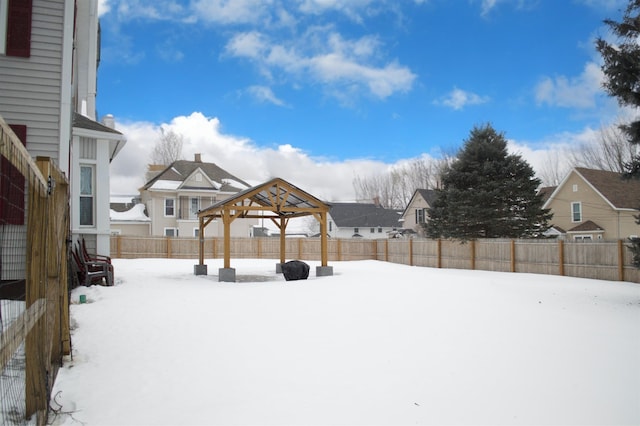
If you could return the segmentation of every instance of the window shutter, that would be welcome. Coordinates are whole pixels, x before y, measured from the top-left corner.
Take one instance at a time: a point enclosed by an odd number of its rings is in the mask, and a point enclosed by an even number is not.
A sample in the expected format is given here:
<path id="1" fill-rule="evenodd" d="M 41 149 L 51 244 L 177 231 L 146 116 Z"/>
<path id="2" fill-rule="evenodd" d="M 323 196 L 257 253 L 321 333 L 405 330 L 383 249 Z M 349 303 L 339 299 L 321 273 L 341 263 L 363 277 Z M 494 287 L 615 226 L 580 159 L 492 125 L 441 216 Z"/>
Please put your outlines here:
<path id="1" fill-rule="evenodd" d="M 1 172 L 0 175 L 0 224 L 24 225 L 25 207 L 25 178 L 11 162 L 6 157 L 2 156 L 0 163 Z M 10 125 L 11 128 L 25 146 L 26 146 L 27 127 L 23 125 Z"/>
<path id="2" fill-rule="evenodd" d="M 30 57 L 31 35 L 32 13 L 32 0 L 9 0 L 7 12 L 7 25 L 6 56 Z"/>

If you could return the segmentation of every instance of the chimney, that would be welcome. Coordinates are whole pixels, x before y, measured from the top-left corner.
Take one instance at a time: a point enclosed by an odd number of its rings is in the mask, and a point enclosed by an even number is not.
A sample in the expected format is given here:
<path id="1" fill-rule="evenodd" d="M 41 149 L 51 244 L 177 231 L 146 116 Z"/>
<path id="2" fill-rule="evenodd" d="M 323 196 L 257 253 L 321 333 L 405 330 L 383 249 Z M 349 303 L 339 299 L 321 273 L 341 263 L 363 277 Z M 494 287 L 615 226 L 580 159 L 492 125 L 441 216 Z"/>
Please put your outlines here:
<path id="1" fill-rule="evenodd" d="M 102 124 L 103 124 L 107 127 L 112 128 L 110 129 L 115 129 L 115 120 L 113 115 L 111 114 L 106 114 L 102 119 Z"/>
<path id="2" fill-rule="evenodd" d="M 379 196 L 375 196 L 373 199 L 373 202 L 376 207 L 380 207 L 380 200 Z"/>
<path id="3" fill-rule="evenodd" d="M 202 162 L 201 157 L 201 153 L 196 153 L 195 155 L 195 159 L 194 161 L 198 163 L 201 163 Z"/>

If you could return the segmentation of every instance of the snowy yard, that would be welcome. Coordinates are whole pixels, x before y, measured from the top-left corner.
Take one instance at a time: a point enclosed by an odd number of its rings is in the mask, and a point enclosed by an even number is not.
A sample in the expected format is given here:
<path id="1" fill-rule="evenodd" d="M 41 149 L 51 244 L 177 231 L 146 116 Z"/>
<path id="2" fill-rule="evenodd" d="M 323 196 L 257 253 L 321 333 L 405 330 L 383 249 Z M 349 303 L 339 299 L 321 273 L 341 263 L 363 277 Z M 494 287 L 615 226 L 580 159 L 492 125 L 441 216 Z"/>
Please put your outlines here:
<path id="1" fill-rule="evenodd" d="M 424 424 L 640 424 L 640 285 L 636 284 L 538 275 L 421 268 L 374 261 L 332 262 L 335 276 L 315 277 L 315 261 L 308 281 L 287 281 L 275 272 L 275 260 L 231 260 L 241 283 L 219 283 L 216 276 L 222 260 L 207 260 L 210 276 L 193 276 L 194 260 L 119 260 L 115 261 L 117 286 L 81 288 L 72 291 L 73 358 L 59 371 L 51 405 L 61 413 L 52 417 L 54 425 L 193 425 Z M 78 304 L 80 294 L 86 295 L 87 303 Z"/>

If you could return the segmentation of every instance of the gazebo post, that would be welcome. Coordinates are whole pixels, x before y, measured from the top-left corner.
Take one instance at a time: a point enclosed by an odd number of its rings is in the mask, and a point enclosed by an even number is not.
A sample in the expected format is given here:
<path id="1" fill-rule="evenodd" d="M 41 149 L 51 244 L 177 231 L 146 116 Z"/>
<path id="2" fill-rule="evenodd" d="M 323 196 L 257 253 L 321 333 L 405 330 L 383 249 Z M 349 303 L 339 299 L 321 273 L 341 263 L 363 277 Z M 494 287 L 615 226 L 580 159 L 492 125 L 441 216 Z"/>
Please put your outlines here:
<path id="1" fill-rule="evenodd" d="M 199 264 L 194 266 L 194 275 L 207 275 L 208 271 L 207 270 L 207 265 L 204 264 L 204 221 L 203 217 L 199 217 Z"/>
<path id="2" fill-rule="evenodd" d="M 286 262 L 286 228 L 288 219 L 284 218 L 281 215 L 279 219 L 280 221 L 279 227 L 280 231 L 280 262 L 276 266 L 276 273 L 282 273 L 282 269 L 281 265 Z"/>
<path id="3" fill-rule="evenodd" d="M 230 231 L 231 219 L 229 207 L 225 206 L 222 217 L 224 230 L 224 268 L 219 268 L 219 281 L 226 282 L 235 282 L 236 276 L 235 269 L 230 267 L 230 246 L 231 240 L 230 236 L 231 230 Z"/>
<path id="4" fill-rule="evenodd" d="M 327 234 L 327 212 L 323 210 L 320 214 L 320 223 L 321 245 L 321 266 L 316 267 L 316 276 L 333 276 L 333 267 L 328 265 L 328 252 L 327 245 L 328 247 Z"/>

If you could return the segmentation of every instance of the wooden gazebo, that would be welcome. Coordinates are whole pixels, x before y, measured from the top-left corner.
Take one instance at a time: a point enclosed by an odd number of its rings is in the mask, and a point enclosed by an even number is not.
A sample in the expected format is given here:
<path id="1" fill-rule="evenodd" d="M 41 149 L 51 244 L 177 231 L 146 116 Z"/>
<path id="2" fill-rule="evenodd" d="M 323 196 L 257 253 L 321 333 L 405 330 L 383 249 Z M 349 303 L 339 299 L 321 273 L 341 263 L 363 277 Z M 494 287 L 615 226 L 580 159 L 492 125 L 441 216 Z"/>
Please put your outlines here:
<path id="1" fill-rule="evenodd" d="M 320 276 L 333 274 L 332 268 L 328 266 L 327 256 L 327 216 L 330 206 L 290 183 L 280 178 L 276 178 L 243 191 L 232 197 L 214 204 L 198 213 L 199 223 L 199 264 L 195 266 L 194 271 L 196 275 L 207 275 L 207 268 L 204 262 L 204 238 L 206 226 L 216 218 L 221 218 L 224 230 L 224 268 L 220 269 L 219 281 L 235 281 L 235 270 L 230 267 L 230 237 L 231 223 L 237 218 L 264 218 L 269 219 L 280 229 L 280 263 L 284 263 L 286 254 L 285 235 L 288 222 L 291 218 L 313 215 L 320 223 L 321 248 L 321 266 L 316 269 L 316 275 Z"/>

